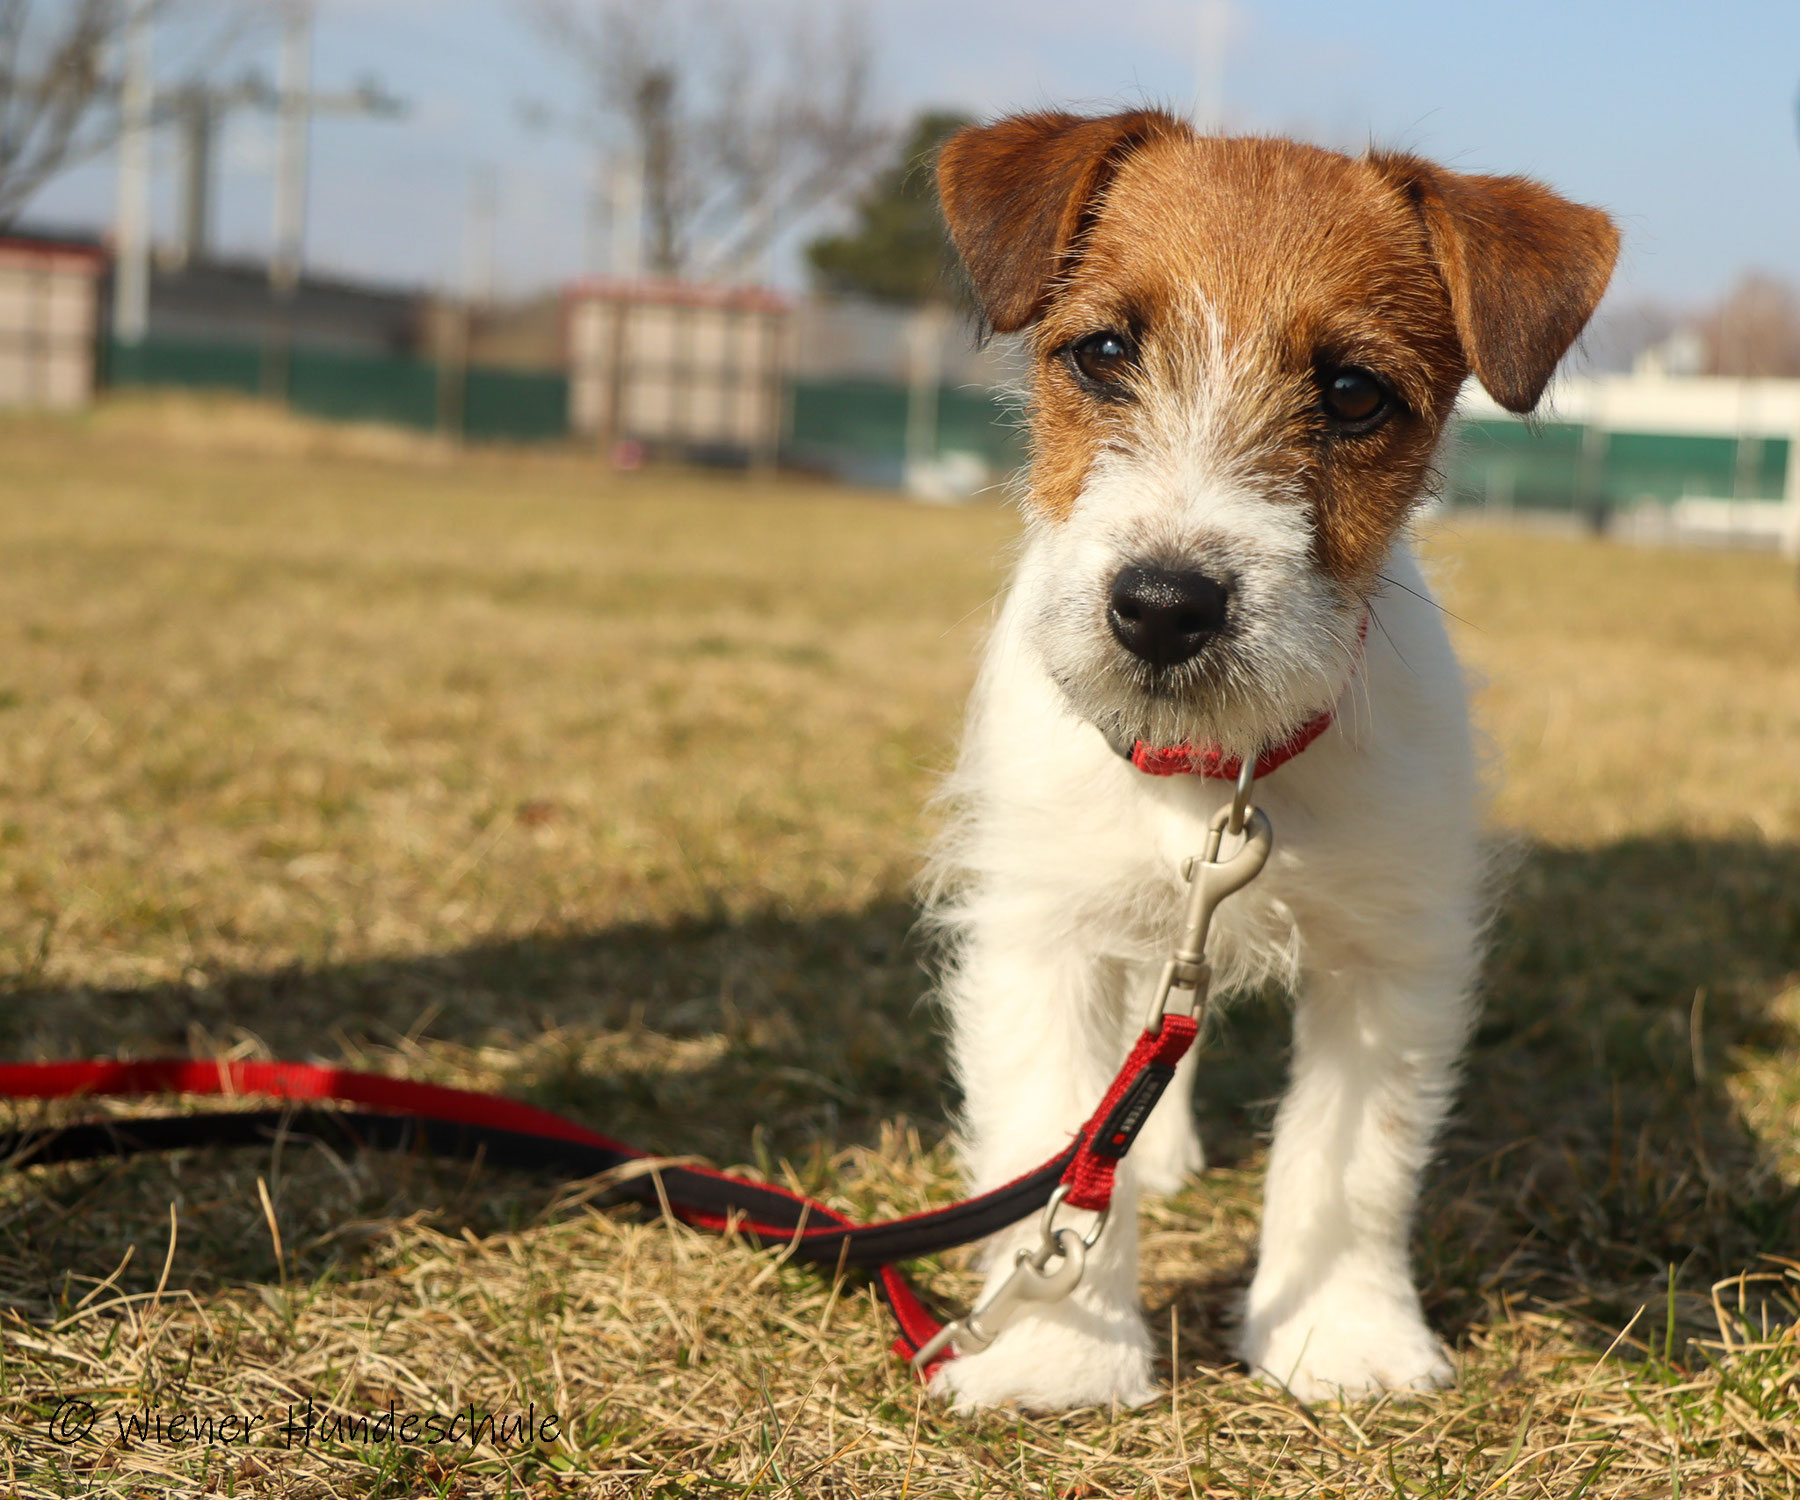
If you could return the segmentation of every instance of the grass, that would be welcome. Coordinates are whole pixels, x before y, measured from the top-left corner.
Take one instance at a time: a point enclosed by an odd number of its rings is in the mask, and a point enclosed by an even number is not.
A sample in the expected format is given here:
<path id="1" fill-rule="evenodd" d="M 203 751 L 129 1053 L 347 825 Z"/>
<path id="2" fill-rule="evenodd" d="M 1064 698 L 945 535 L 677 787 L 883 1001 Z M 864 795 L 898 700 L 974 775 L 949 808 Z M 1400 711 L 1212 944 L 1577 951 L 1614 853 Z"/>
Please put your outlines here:
<path id="1" fill-rule="evenodd" d="M 1207 1055 L 1200 1108 L 1214 1167 L 1187 1194 L 1146 1212 L 1145 1297 L 1173 1380 L 1168 1398 L 1138 1413 L 957 1418 L 921 1400 L 863 1283 L 818 1276 L 744 1245 L 594 1207 L 584 1185 L 303 1147 L 13 1173 L 0 1181 L 0 1481 L 18 1494 L 1056 1496 L 1725 1496 L 1800 1493 L 1800 1142 L 1800 611 L 1791 570 L 1767 557 L 1634 550 L 1459 524 L 1428 536 L 1495 749 L 1494 827 L 1520 854 L 1485 976 L 1486 1009 L 1459 1118 L 1432 1173 L 1417 1240 L 1428 1311 L 1457 1348 L 1461 1385 L 1422 1400 L 1307 1409 L 1231 1365 L 1227 1317 L 1252 1249 L 1264 1135 L 1284 1064 L 1280 1005 L 1241 1005 Z M 909 1210 L 954 1195 L 942 1060 L 911 931 L 910 884 L 1013 523 L 996 507 L 938 512 L 809 483 L 607 474 L 571 455 L 452 454 L 390 434 L 319 429 L 232 405 L 135 402 L 72 421 L 8 420 L 0 447 L 0 1053 L 27 1057 L 180 1052 L 309 1057 L 510 1092 L 648 1145 L 794 1180 L 864 1214 Z M 533 1433 L 426 1442 L 400 1418 L 534 1411 Z M 957 1256 L 923 1268 L 930 1294 L 955 1304 L 975 1283 Z M 211 1445 L 169 1419 L 211 1421 Z"/>

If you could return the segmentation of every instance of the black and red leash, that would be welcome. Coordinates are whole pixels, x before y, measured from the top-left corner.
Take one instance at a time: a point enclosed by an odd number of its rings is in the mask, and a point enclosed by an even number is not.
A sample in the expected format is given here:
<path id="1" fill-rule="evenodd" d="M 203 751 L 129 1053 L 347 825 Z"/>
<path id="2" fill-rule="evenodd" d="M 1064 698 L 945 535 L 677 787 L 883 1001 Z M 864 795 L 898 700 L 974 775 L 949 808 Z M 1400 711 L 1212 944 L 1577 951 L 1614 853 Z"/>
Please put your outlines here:
<path id="1" fill-rule="evenodd" d="M 160 1094 L 280 1099 L 281 1109 L 107 1117 L 0 1133 L 0 1164 L 34 1167 L 206 1147 L 262 1146 L 302 1138 L 348 1150 L 369 1149 L 478 1161 L 503 1168 L 549 1170 L 571 1179 L 607 1177 L 601 1198 L 664 1210 L 700 1229 L 738 1232 L 822 1267 L 871 1270 L 901 1329 L 893 1347 L 924 1379 L 962 1348 L 985 1348 L 1003 1314 L 1021 1300 L 1055 1300 L 1073 1288 L 1110 1207 L 1117 1171 L 1201 1027 L 1210 981 L 1204 950 L 1214 910 L 1264 868 L 1272 841 L 1267 817 L 1249 804 L 1250 789 L 1272 755 L 1278 765 L 1310 744 L 1331 723 L 1329 713 L 1303 726 L 1290 742 L 1246 765 L 1185 747 L 1133 755 L 1149 774 L 1189 773 L 1236 781 L 1236 796 L 1211 821 L 1206 851 L 1185 869 L 1191 892 L 1182 937 L 1164 969 L 1141 1034 L 1093 1114 L 1058 1155 L 998 1187 L 950 1205 L 864 1225 L 801 1193 L 701 1165 L 664 1160 L 546 1110 L 505 1097 L 315 1064 L 283 1061 L 161 1059 L 0 1064 L 0 1099 L 132 1098 Z M 945 1325 L 925 1306 L 898 1264 L 987 1237 L 1050 1205 L 1038 1252 L 1019 1251 L 1013 1274 L 967 1316 Z M 1086 1237 L 1053 1226 L 1063 1205 L 1100 1215 Z M 1244 845 L 1228 860 L 1219 855 L 1224 833 L 1243 834 Z"/>
<path id="2" fill-rule="evenodd" d="M 611 1174 L 604 1198 L 661 1208 L 699 1229 L 737 1231 L 820 1266 L 871 1270 L 901 1329 L 894 1352 L 911 1361 L 943 1328 L 896 1265 L 986 1237 L 1040 1209 L 1062 1185 L 1070 1206 L 1105 1210 L 1117 1167 L 1198 1030 L 1194 1018 L 1173 1015 L 1134 1048 L 1094 1116 L 1065 1150 L 1036 1168 L 991 1191 L 940 1208 L 872 1224 L 858 1224 L 818 1201 L 780 1186 L 689 1163 L 668 1162 L 546 1110 L 500 1096 L 307 1063 L 276 1061 L 160 1059 L 133 1061 L 91 1060 L 0 1065 L 0 1097 L 15 1099 L 124 1098 L 158 1094 L 272 1098 L 286 1101 L 283 1109 L 100 1118 L 0 1134 L 0 1161 L 18 1168 L 115 1158 L 201 1147 L 266 1146 L 278 1140 L 313 1140 L 341 1149 L 378 1150 L 477 1161 L 504 1168 L 553 1171 L 572 1180 Z M 920 1371 L 927 1377 L 948 1351 Z"/>

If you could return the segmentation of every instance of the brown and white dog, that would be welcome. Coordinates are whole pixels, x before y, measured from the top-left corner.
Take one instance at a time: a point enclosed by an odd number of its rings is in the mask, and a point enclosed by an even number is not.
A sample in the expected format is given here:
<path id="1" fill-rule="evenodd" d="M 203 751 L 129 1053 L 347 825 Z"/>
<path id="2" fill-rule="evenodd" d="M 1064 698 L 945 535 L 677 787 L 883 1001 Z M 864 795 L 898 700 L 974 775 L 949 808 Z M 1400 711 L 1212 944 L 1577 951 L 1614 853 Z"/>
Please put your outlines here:
<path id="1" fill-rule="evenodd" d="M 1254 790 L 1276 829 L 1276 854 L 1261 879 L 1221 908 L 1209 954 L 1221 990 L 1281 981 L 1297 995 L 1292 1073 L 1269 1155 L 1260 1258 L 1243 1310 L 1240 1350 L 1249 1367 L 1307 1398 L 1448 1383 L 1453 1366 L 1424 1320 L 1407 1249 L 1418 1178 L 1448 1107 L 1470 1022 L 1483 898 L 1475 765 L 1462 678 L 1406 533 L 1459 390 L 1471 372 L 1507 409 L 1528 412 L 1605 290 L 1618 245 L 1611 220 L 1522 178 L 1458 175 L 1406 154 L 1346 156 L 1281 139 L 1202 137 L 1168 114 L 1148 110 L 1095 119 L 1040 112 L 962 131 L 944 146 L 938 169 L 945 215 L 989 324 L 1030 334 L 1032 439 L 1024 552 L 985 659 L 952 792 L 958 812 L 939 852 L 939 914 L 953 939 L 946 988 L 971 1187 L 990 1188 L 1061 1149 L 1106 1089 L 1180 925 L 1183 866 L 1231 790 L 1223 781 L 1144 775 L 1111 744 L 1215 744 L 1252 757 L 1335 706 L 1333 729 Z M 1109 1224 L 1072 1299 L 1027 1306 L 988 1348 L 943 1365 L 934 1386 L 961 1406 L 1015 1402 L 1044 1409 L 1152 1399 L 1151 1345 L 1137 1299 L 1136 1193 L 1174 1191 L 1203 1161 L 1190 1110 L 1191 1057 L 1127 1163 Z M 995 1279 L 1035 1230 L 1027 1224 L 992 1248 Z"/>

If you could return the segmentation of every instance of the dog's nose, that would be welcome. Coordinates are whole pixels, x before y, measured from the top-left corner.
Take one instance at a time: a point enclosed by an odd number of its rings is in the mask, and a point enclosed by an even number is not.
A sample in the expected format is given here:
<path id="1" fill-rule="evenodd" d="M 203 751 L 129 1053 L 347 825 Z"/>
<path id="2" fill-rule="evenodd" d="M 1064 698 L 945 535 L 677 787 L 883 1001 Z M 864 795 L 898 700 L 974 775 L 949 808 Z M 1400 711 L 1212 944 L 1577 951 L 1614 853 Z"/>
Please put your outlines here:
<path id="1" fill-rule="evenodd" d="M 1200 572 L 1136 564 L 1123 568 L 1114 579 L 1109 598 L 1108 621 L 1115 636 L 1126 649 L 1155 668 L 1170 668 L 1194 657 L 1225 624 L 1229 586 Z"/>

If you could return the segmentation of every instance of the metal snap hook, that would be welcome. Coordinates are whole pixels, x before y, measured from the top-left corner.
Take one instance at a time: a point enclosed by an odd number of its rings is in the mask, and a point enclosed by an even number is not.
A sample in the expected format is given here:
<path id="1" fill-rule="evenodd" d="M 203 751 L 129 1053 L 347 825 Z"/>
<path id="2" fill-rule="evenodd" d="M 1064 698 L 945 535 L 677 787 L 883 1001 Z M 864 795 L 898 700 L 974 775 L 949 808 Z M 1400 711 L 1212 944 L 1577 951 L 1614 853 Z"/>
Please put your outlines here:
<path id="1" fill-rule="evenodd" d="M 1191 887 L 1184 931 L 1173 955 L 1167 960 L 1146 1014 L 1146 1030 L 1153 1034 L 1160 1032 L 1163 1015 L 1170 1009 L 1170 998 L 1177 989 L 1192 995 L 1190 1014 L 1198 1015 L 1206 1000 L 1211 974 L 1205 958 L 1206 943 L 1217 905 L 1253 881 L 1265 866 L 1272 850 L 1272 827 L 1265 813 L 1252 805 L 1245 810 L 1244 845 L 1227 859 L 1219 859 L 1220 844 L 1233 814 L 1234 805 L 1221 808 L 1210 821 L 1204 855 L 1185 864 L 1182 870 Z M 1253 777 L 1239 782 L 1247 790 Z"/>
<path id="2" fill-rule="evenodd" d="M 947 1324 L 912 1357 L 912 1367 L 922 1373 L 953 1340 L 964 1353 L 980 1352 L 990 1346 L 1021 1304 L 1058 1302 L 1071 1294 L 1084 1276 L 1088 1252 L 1095 1247 L 1107 1223 L 1111 1207 L 1101 1210 L 1085 1235 L 1070 1227 L 1055 1228 L 1055 1214 L 1070 1192 L 1068 1184 L 1059 1184 L 1046 1204 L 1040 1224 L 1041 1239 L 1037 1248 L 1023 1247 L 1015 1252 L 1013 1271 L 963 1317 Z"/>
<path id="3" fill-rule="evenodd" d="M 1246 816 L 1250 810 L 1250 799 L 1256 776 L 1256 758 L 1248 757 L 1241 761 L 1226 831 L 1235 836 L 1242 833 Z"/>

